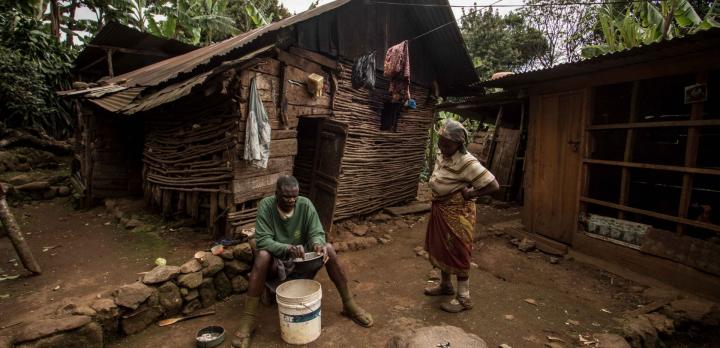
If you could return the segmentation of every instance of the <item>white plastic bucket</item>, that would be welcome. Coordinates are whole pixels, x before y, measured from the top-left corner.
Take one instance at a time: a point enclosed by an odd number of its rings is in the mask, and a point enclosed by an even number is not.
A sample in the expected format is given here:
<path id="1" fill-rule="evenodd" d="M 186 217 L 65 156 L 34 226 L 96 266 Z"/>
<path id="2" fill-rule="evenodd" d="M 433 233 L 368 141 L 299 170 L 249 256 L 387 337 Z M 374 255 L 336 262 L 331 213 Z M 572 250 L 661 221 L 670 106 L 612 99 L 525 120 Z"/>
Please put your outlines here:
<path id="1" fill-rule="evenodd" d="M 321 330 L 321 303 L 322 293 L 321 284 L 317 281 L 306 279 L 299 279 L 285 282 L 276 288 L 276 298 L 278 306 L 279 318 L 282 339 L 287 343 L 299 345 L 306 344 L 314 341 L 320 336 Z"/>

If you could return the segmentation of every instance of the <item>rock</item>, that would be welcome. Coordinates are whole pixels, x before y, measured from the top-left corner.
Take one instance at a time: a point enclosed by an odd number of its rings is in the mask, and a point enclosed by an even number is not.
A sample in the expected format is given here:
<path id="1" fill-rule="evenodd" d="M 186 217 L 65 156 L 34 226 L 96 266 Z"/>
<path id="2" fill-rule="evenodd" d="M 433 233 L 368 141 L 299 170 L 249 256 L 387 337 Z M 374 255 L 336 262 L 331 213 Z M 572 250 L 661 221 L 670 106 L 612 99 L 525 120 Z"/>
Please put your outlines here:
<path id="1" fill-rule="evenodd" d="M 212 305 L 216 302 L 217 295 L 217 291 L 215 290 L 213 278 L 205 278 L 202 282 L 199 288 L 199 294 L 201 302 L 203 307 L 208 307 Z"/>
<path id="2" fill-rule="evenodd" d="M 393 218 L 389 215 L 384 213 L 381 213 L 376 215 L 370 220 L 376 223 L 386 222 L 392 219 Z"/>
<path id="3" fill-rule="evenodd" d="M 196 299 L 192 300 L 186 304 L 182 311 L 183 315 L 188 315 L 202 308 L 203 307 L 201 302 L 200 299 Z"/>
<path id="4" fill-rule="evenodd" d="M 57 314 L 61 316 L 74 315 L 82 315 L 86 316 L 93 317 L 97 314 L 95 310 L 91 308 L 89 304 L 72 302 L 64 306 L 63 306 L 56 311 L 56 315 Z"/>
<path id="5" fill-rule="evenodd" d="M 359 236 L 364 236 L 368 231 L 368 227 L 365 225 L 357 225 L 353 227 L 352 232 L 354 235 Z"/>
<path id="6" fill-rule="evenodd" d="M 0 335 L 0 348 L 12 348 L 13 346 L 13 342 L 14 338 L 10 336 L 4 336 Z M 2 164 L 0 164 L 0 172 L 2 172 Z"/>
<path id="7" fill-rule="evenodd" d="M 512 315 L 511 315 L 507 314 L 509 315 L 504 315 L 504 319 L 506 320 L 510 320 L 511 321 L 515 319 L 516 318 Z"/>
<path id="8" fill-rule="evenodd" d="M 166 282 L 158 288 L 158 293 L 160 305 L 162 306 L 166 315 L 174 315 L 180 312 L 182 308 L 183 302 L 180 292 L 179 288 L 172 281 Z"/>
<path id="9" fill-rule="evenodd" d="M 511 346 L 505 343 L 500 344 L 498 347 L 501 348 L 512 348 Z"/>
<path id="10" fill-rule="evenodd" d="M 143 283 L 148 284 L 155 284 L 165 282 L 172 279 L 180 273 L 180 268 L 176 266 L 157 266 L 152 270 L 144 275 L 143 279 Z"/>
<path id="11" fill-rule="evenodd" d="M 184 274 L 196 272 L 200 271 L 202 269 L 202 265 L 196 259 L 192 259 L 187 262 L 181 266 L 180 267 L 180 272 Z"/>
<path id="12" fill-rule="evenodd" d="M 417 246 L 414 248 L 414 252 L 419 256 L 422 251 L 424 251 L 424 247 L 422 246 Z"/>
<path id="13" fill-rule="evenodd" d="M 224 268 L 224 262 L 221 257 L 210 254 L 206 254 L 200 261 L 203 266 L 202 272 L 203 276 L 211 277 Z"/>
<path id="14" fill-rule="evenodd" d="M 51 199 L 55 197 L 56 195 L 57 189 L 53 187 L 50 187 L 50 188 L 46 190 L 42 193 L 42 197 L 45 199 Z"/>
<path id="15" fill-rule="evenodd" d="M 32 182 L 33 179 L 27 174 L 22 174 L 14 176 L 7 181 L 14 186 L 18 186 L 26 184 L 30 182 Z"/>
<path id="16" fill-rule="evenodd" d="M 378 244 L 378 240 L 374 237 L 366 237 L 365 239 L 365 243 L 369 246 L 377 245 Z"/>
<path id="17" fill-rule="evenodd" d="M 74 330 L 92 322 L 92 318 L 88 316 L 76 315 L 53 319 L 42 319 L 34 321 L 29 325 L 24 326 L 15 336 L 15 343 L 17 344 L 36 340 L 63 332 Z"/>
<path id="18" fill-rule="evenodd" d="M 699 323 L 710 326 L 715 325 L 720 325 L 720 308 L 716 303 L 698 299 L 680 299 L 670 303 L 669 308 L 664 310 L 665 314 L 677 322 L 682 323 L 684 322 Z"/>
<path id="19" fill-rule="evenodd" d="M 106 209 L 112 211 L 117 205 L 117 201 L 113 199 L 106 199 L 104 203 L 105 203 L 105 205 Z"/>
<path id="20" fill-rule="evenodd" d="M 181 296 L 185 297 L 186 296 L 187 296 L 190 290 L 188 288 L 182 287 L 181 289 L 180 287 L 180 292 Z"/>
<path id="21" fill-rule="evenodd" d="M 124 224 L 127 229 L 133 229 L 144 225 L 143 222 L 137 219 L 131 219 L 124 223 Z"/>
<path id="22" fill-rule="evenodd" d="M 634 293 L 642 293 L 646 288 L 642 286 L 633 285 L 635 286 L 630 286 L 628 289 L 629 292 Z"/>
<path id="23" fill-rule="evenodd" d="M 608 348 L 631 348 L 630 344 L 622 337 L 618 335 L 614 334 L 604 333 L 599 333 L 591 335 L 598 341 L 597 347 Z"/>
<path id="24" fill-rule="evenodd" d="M 225 263 L 225 267 L 226 271 L 229 271 L 233 276 L 239 274 L 243 274 L 251 270 L 252 267 L 246 263 L 238 260 L 234 260 L 226 262 Z"/>
<path id="25" fill-rule="evenodd" d="M 247 291 L 249 287 L 249 282 L 243 276 L 239 275 L 234 277 L 231 282 L 232 288 L 235 293 L 243 293 Z"/>
<path id="26" fill-rule="evenodd" d="M 61 197 L 65 197 L 70 195 L 71 191 L 71 189 L 67 186 L 59 186 L 57 191 L 57 195 Z"/>
<path id="27" fill-rule="evenodd" d="M 389 348 L 416 348 L 433 347 L 439 344 L 451 347 L 484 348 L 488 347 L 485 341 L 473 333 L 468 333 L 457 327 L 447 325 L 439 326 L 425 327 L 413 330 L 408 333 L 395 336 L 388 341 L 386 347 Z"/>
<path id="28" fill-rule="evenodd" d="M 216 289 L 217 295 L 218 300 L 222 300 L 230 296 L 233 292 L 233 288 L 231 283 L 227 275 L 223 272 L 218 272 L 215 276 L 213 281 L 215 289 Z"/>
<path id="29" fill-rule="evenodd" d="M 228 249 L 224 249 L 222 253 L 219 255 L 224 259 L 229 260 L 233 260 L 234 258 L 234 254 L 232 250 Z"/>
<path id="30" fill-rule="evenodd" d="M 632 347 L 640 347 L 651 348 L 656 346 L 658 342 L 657 332 L 647 317 L 643 316 L 638 316 L 638 317 L 627 319 L 622 323 L 622 329 L 626 339 L 627 339 Z"/>
<path id="31" fill-rule="evenodd" d="M 520 244 L 521 240 L 517 238 L 512 238 L 511 240 L 510 238 L 510 243 L 516 246 L 518 246 Z"/>
<path id="32" fill-rule="evenodd" d="M 155 290 L 140 282 L 136 282 L 136 283 L 125 285 L 117 289 L 113 292 L 113 296 L 117 305 L 132 309 L 137 309 L 139 305 L 152 295 Z"/>
<path id="33" fill-rule="evenodd" d="M 157 321 L 162 316 L 162 312 L 159 307 L 149 306 L 144 304 L 131 313 L 122 317 L 120 323 L 121 330 L 126 335 L 131 335 L 141 331 L 151 324 Z"/>
<path id="34" fill-rule="evenodd" d="M 34 341 L 18 344 L 17 340 L 15 347 L 20 348 L 37 348 L 52 347 L 75 348 L 99 348 L 103 347 L 103 331 L 100 325 L 93 322 L 91 322 L 77 329 L 60 333 Z"/>
<path id="35" fill-rule="evenodd" d="M 527 238 L 523 238 L 518 245 L 518 248 L 520 251 L 527 252 L 534 250 L 536 246 L 536 242 L 533 240 Z"/>
<path id="36" fill-rule="evenodd" d="M 407 222 L 403 220 L 396 220 L 395 222 L 395 226 L 399 229 L 405 229 L 409 228 L 409 226 Z"/>
<path id="37" fill-rule="evenodd" d="M 674 324 L 673 320 L 659 313 L 651 313 L 642 315 L 647 318 L 658 333 L 662 334 L 666 334 L 671 335 L 674 331 Z"/>
<path id="38" fill-rule="evenodd" d="M 344 252 L 348 251 L 348 247 L 347 242 L 338 242 L 337 245 L 338 246 L 334 249 L 338 252 Z"/>
<path id="39" fill-rule="evenodd" d="M 549 261 L 551 264 L 555 264 L 559 263 L 560 258 L 553 256 L 552 255 L 549 259 Z"/>
<path id="40" fill-rule="evenodd" d="M 246 262 L 253 262 L 253 249 L 249 243 L 242 243 L 232 247 L 233 255 L 235 259 Z"/>
<path id="41" fill-rule="evenodd" d="M 93 302 L 90 307 L 97 312 L 95 319 L 100 323 L 103 328 L 103 331 L 108 334 L 113 334 L 117 332 L 119 323 L 119 309 L 113 300 L 108 298 L 102 298 Z"/>
<path id="42" fill-rule="evenodd" d="M 203 281 L 203 277 L 202 272 L 197 272 L 186 274 L 179 275 L 177 279 L 178 284 L 182 286 L 190 289 L 194 289 L 200 286 L 201 282 Z"/>
<path id="43" fill-rule="evenodd" d="M 199 298 L 199 291 L 196 289 L 192 289 L 194 290 L 187 291 L 189 292 L 185 295 L 183 297 L 185 301 L 192 301 Z"/>

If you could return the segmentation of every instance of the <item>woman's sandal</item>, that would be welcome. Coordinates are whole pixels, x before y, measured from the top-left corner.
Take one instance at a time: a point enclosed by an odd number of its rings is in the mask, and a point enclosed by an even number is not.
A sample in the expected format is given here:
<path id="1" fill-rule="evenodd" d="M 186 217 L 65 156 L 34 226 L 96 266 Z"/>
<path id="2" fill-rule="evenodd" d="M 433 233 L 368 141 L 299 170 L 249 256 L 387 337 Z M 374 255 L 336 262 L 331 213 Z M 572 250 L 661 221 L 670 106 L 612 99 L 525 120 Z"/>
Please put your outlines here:
<path id="1" fill-rule="evenodd" d="M 454 295 L 455 291 L 452 285 L 444 285 L 441 283 L 425 288 L 423 293 L 427 296 L 445 296 Z"/>
<path id="2" fill-rule="evenodd" d="M 351 313 L 344 309 L 341 312 L 342 315 L 349 318 L 358 325 L 367 328 L 372 327 L 374 323 L 372 316 L 368 313 L 361 309 L 359 313 Z"/>

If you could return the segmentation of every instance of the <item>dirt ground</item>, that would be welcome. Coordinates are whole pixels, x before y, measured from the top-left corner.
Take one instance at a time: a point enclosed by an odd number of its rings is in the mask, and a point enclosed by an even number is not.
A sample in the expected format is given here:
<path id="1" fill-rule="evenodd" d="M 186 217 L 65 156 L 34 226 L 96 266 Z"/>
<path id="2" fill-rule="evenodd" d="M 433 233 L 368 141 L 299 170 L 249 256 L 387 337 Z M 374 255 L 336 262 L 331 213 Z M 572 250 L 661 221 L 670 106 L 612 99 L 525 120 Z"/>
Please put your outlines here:
<path id="1" fill-rule="evenodd" d="M 338 293 L 323 271 L 318 277 L 323 286 L 322 335 L 309 347 L 381 347 L 392 336 L 408 328 L 445 324 L 457 326 L 480 336 L 492 347 L 504 343 L 514 347 L 543 347 L 547 336 L 559 337 L 569 343 L 577 342 L 578 334 L 617 331 L 619 325 L 615 318 L 647 301 L 639 297 L 635 284 L 611 274 L 572 260 L 563 259 L 557 264 L 550 264 L 548 255 L 538 252 L 522 253 L 502 236 L 484 233 L 484 227 L 492 223 L 519 219 L 517 208 L 499 209 L 479 205 L 479 237 L 472 257 L 478 267 L 471 269 L 471 292 L 475 305 L 473 310 L 457 314 L 447 314 L 437 308 L 444 298 L 430 298 L 422 295 L 422 289 L 429 284 L 427 275 L 431 268 L 427 260 L 415 254 L 414 248 L 423 242 L 427 217 L 423 215 L 407 218 L 410 227 L 386 231 L 394 238 L 391 244 L 339 254 L 358 303 L 373 314 L 376 326 L 369 329 L 361 328 L 339 314 L 341 308 Z M 13 209 L 44 271 L 42 276 L 0 281 L 0 296 L 7 294 L 9 298 L 0 298 L 0 327 L 43 315 L 51 310 L 62 298 L 91 296 L 135 280 L 137 273 L 151 269 L 155 258 L 164 256 L 170 264 L 181 264 L 198 249 L 207 248 L 209 240 L 200 234 L 177 235 L 167 229 L 154 232 L 130 233 L 112 221 L 104 209 L 98 208 L 88 211 L 73 211 L 63 198 Z M 112 342 L 110 347 L 190 347 L 194 345 L 194 335 L 202 326 L 221 325 L 231 334 L 236 328 L 245 296 L 234 296 L 228 301 L 214 305 L 217 314 L 164 327 L 152 326 L 139 334 Z M 279 332 L 277 309 L 273 306 L 260 309 L 261 322 L 255 336 L 255 347 L 284 347 Z M 0 239 L 0 274 L 19 274 L 22 267 L 8 261 L 16 257 L 8 241 Z M 43 247 L 57 246 L 53 249 L 43 252 Z M 229 339 L 220 347 L 230 347 Z"/>

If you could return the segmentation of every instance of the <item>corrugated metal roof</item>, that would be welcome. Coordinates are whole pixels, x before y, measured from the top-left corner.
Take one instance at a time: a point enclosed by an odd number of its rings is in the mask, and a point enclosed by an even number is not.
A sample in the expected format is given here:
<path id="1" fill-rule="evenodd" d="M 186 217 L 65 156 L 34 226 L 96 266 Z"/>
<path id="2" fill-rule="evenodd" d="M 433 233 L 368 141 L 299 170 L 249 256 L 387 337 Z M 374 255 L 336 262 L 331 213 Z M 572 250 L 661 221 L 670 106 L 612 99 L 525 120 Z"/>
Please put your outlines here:
<path id="1" fill-rule="evenodd" d="M 428 54 L 436 67 L 444 70 L 436 71 L 438 82 L 444 88 L 443 95 L 454 95 L 468 86 L 479 81 L 462 36 L 457 24 L 452 24 L 428 34 L 420 38 L 426 45 Z M 395 0 L 392 2 L 405 2 L 419 4 L 438 4 L 447 6 L 430 7 L 420 6 L 410 6 L 406 7 L 410 13 L 416 20 L 416 24 L 421 27 L 423 33 L 452 22 L 456 20 L 447 0 L 419 0 L 401 1 Z"/>
<path id="2" fill-rule="evenodd" d="M 103 98 L 89 98 L 90 95 L 86 96 L 90 101 L 107 110 L 112 112 L 116 112 L 124 108 L 130 103 L 142 92 L 143 88 L 134 87 L 136 88 L 124 88 L 124 90 Z"/>
<path id="3" fill-rule="evenodd" d="M 114 47 L 128 50 L 126 51 L 116 51 L 113 55 L 113 69 L 116 74 L 121 74 L 182 54 L 195 50 L 197 47 L 175 40 L 163 38 L 131 28 L 115 22 L 110 22 L 104 26 L 78 56 L 73 64 L 75 73 L 90 73 L 104 76 L 108 71 L 107 64 L 104 59 L 108 56 L 102 47 Z"/>
<path id="4" fill-rule="evenodd" d="M 265 34 L 296 24 L 346 4 L 352 0 L 338 0 L 299 14 L 244 33 L 220 42 L 207 46 L 182 55 L 171 58 L 110 79 L 108 82 L 130 86 L 156 86 L 184 74 L 189 73 L 206 64 L 210 63 L 211 59 L 224 56 L 252 42 Z"/>
<path id="5" fill-rule="evenodd" d="M 675 57 L 720 48 L 720 28 L 714 28 L 687 36 L 659 42 L 621 51 L 610 53 L 594 58 L 572 63 L 561 64 L 552 68 L 532 71 L 519 74 L 509 75 L 495 80 L 491 80 L 480 83 L 481 87 L 520 87 L 531 84 L 606 70 L 618 67 L 644 63 L 648 61 Z"/>

